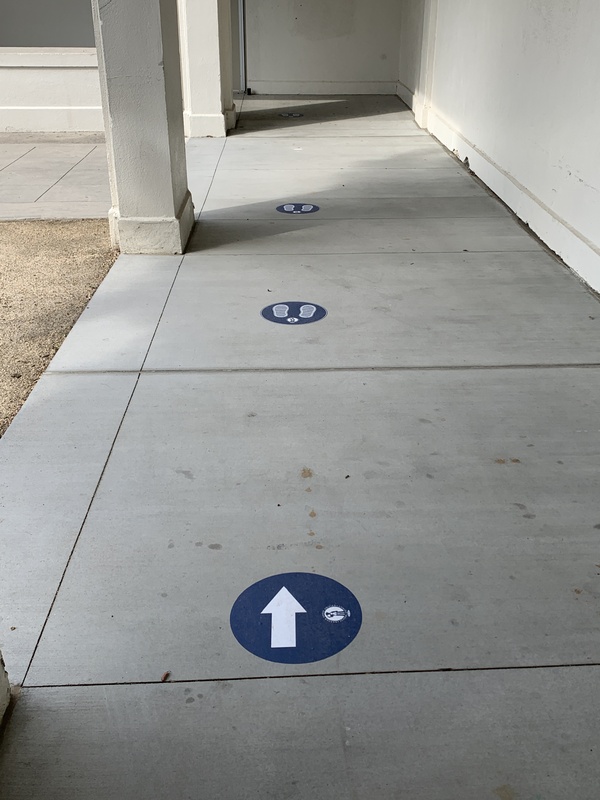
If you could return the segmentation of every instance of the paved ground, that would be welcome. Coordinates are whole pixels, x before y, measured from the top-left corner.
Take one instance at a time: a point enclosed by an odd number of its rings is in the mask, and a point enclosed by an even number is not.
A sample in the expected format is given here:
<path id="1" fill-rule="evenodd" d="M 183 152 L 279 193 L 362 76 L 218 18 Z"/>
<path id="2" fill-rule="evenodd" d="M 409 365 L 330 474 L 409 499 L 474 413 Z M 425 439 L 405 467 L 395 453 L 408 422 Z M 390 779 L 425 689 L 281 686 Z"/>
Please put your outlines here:
<path id="1" fill-rule="evenodd" d="M 373 800 L 596 800 L 600 778 L 600 518 L 597 501 L 600 440 L 598 340 L 600 309 L 591 295 L 437 144 L 415 127 L 408 110 L 392 98 L 299 101 L 246 99 L 236 136 L 190 145 L 190 174 L 201 219 L 186 257 L 121 257 L 0 444 L 2 507 L 0 576 L 1 644 L 12 679 L 25 687 L 5 733 L 0 759 L 2 800 L 178 798 Z M 266 320 L 261 309 L 278 306 Z"/>
<path id="2" fill-rule="evenodd" d="M 15 134 L 0 136 L 0 219 L 97 218 L 106 218 L 110 203 L 110 197 L 105 146 L 98 136 L 90 135 L 80 137 L 60 136 L 48 137 L 22 136 L 20 141 L 15 141 Z"/>

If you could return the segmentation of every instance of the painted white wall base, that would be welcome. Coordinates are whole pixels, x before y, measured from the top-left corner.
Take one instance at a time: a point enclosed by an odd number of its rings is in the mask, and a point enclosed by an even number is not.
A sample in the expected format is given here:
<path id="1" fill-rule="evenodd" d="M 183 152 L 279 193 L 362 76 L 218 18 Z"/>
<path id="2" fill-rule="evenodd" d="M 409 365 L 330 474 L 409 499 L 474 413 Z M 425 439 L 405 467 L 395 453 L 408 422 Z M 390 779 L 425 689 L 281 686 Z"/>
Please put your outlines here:
<path id="1" fill-rule="evenodd" d="M 268 81 L 254 80 L 248 79 L 248 84 L 253 94 L 293 95 L 396 95 L 396 82 L 389 81 L 381 82 L 344 82 L 340 81 L 330 82 Z"/>
<path id="2" fill-rule="evenodd" d="M 89 132 L 98 133 L 103 131 L 103 117 L 101 107 L 45 107 L 35 106 L 29 107 L 7 106 L 0 106 L 1 132 L 43 132 L 48 133 L 71 132 Z M 5 80 L 0 69 L 0 84 Z"/>
<path id="3" fill-rule="evenodd" d="M 1 652 L 0 653 L 0 722 L 9 704 L 11 693 L 9 682 Z"/>
<path id="4" fill-rule="evenodd" d="M 210 114 L 194 114 L 184 110 L 184 129 L 186 137 L 190 138 L 199 137 L 225 137 L 228 127 L 232 127 L 228 122 L 226 115 L 224 113 Z"/>
<path id="5" fill-rule="evenodd" d="M 4 132 L 31 131 L 57 132 L 90 131 L 103 131 L 103 122 L 96 53 L 94 48 L 0 48 L 0 130 Z"/>
<path id="6" fill-rule="evenodd" d="M 468 158 L 470 169 L 515 212 L 519 219 L 528 224 L 532 231 L 580 277 L 595 290 L 600 290 L 600 251 L 595 246 L 549 208 L 514 177 L 504 170 L 485 153 L 481 151 L 456 130 L 433 108 L 428 109 L 428 130 L 449 149 L 456 153 L 461 160 Z"/>
<path id="7" fill-rule="evenodd" d="M 122 217 L 112 208 L 109 212 L 109 222 L 113 246 L 119 247 L 122 252 L 130 254 L 180 254 L 184 251 L 195 221 L 193 204 L 191 195 L 188 191 L 182 208 L 178 216 L 171 218 L 148 218 Z"/>

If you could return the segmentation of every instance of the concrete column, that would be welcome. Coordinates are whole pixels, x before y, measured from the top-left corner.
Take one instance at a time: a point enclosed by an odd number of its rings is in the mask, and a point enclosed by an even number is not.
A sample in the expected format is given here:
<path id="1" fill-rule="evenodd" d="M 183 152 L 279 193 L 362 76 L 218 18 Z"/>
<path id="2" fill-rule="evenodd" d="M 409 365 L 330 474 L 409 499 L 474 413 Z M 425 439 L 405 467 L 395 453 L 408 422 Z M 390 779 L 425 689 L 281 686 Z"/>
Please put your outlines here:
<path id="1" fill-rule="evenodd" d="M 109 213 L 113 241 L 126 253 L 182 253 L 194 223 L 193 206 L 187 183 L 179 53 L 177 10 L 174 0 L 92 0 L 106 136 L 113 207 Z"/>
<path id="2" fill-rule="evenodd" d="M 10 699 L 10 687 L 7 674 L 6 673 L 5 667 L 1 652 L 0 653 L 0 722 L 8 706 Z"/>
<path id="3" fill-rule="evenodd" d="M 230 0 L 178 0 L 179 9 L 184 98 L 184 122 L 186 135 L 190 137 L 223 137 L 235 124 L 235 114 L 232 89 L 232 63 L 231 18 Z"/>
<path id="4" fill-rule="evenodd" d="M 422 43 L 418 84 L 416 88 L 413 107 L 417 124 L 424 129 L 428 127 L 428 117 L 433 90 L 433 84 L 438 18 L 438 0 L 425 0 L 423 11 L 423 39 Z"/>

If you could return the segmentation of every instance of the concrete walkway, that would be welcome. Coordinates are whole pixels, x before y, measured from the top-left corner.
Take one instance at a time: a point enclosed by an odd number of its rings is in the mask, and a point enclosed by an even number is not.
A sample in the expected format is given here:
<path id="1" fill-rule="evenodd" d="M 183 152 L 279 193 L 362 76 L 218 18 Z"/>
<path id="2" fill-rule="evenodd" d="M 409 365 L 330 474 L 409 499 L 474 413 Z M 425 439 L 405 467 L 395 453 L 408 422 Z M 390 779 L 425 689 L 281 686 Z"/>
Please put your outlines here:
<path id="1" fill-rule="evenodd" d="M 596 800 L 600 783 L 600 512 L 598 506 L 600 356 L 598 302 L 391 98 L 291 100 L 246 99 L 235 136 L 190 143 L 190 178 L 201 217 L 186 257 L 120 257 L 0 445 L 0 643 L 12 680 L 24 686 L 6 730 L 0 756 L 1 800 L 283 800 Z M 344 585 L 330 593 L 317 574 Z M 274 605 L 284 586 L 295 599 Z"/>
<path id="2" fill-rule="evenodd" d="M 32 219 L 99 218 L 106 217 L 110 204 L 110 196 L 105 145 L 102 137 L 94 134 L 70 135 L 0 134 L 0 220 L 21 219 Z"/>

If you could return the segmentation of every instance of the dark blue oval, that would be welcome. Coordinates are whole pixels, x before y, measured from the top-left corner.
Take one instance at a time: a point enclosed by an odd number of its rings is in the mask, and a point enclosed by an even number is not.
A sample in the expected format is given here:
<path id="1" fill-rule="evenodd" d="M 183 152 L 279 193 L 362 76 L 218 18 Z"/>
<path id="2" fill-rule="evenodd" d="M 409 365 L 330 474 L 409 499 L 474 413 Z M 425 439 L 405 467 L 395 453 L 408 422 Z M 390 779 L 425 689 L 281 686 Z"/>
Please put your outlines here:
<path id="1" fill-rule="evenodd" d="M 230 626 L 237 641 L 247 650 L 258 657 L 272 662 L 294 664 L 316 662 L 333 656 L 349 645 L 358 634 L 362 623 L 362 609 L 355 595 L 340 583 L 327 577 L 310 573 L 286 573 L 265 578 L 246 589 L 236 600 L 230 613 Z"/>
<path id="2" fill-rule="evenodd" d="M 307 324 L 320 321 L 327 315 L 327 310 L 323 307 L 314 303 L 295 301 L 284 301 L 266 307 L 260 312 L 264 319 L 278 324 L 291 325 L 298 325 Z"/>
<path id="3" fill-rule="evenodd" d="M 318 212 L 321 208 L 315 204 L 307 203 L 291 203 L 291 202 L 279 206 L 275 209 L 279 212 L 287 214 L 296 215 L 309 214 Z"/>

